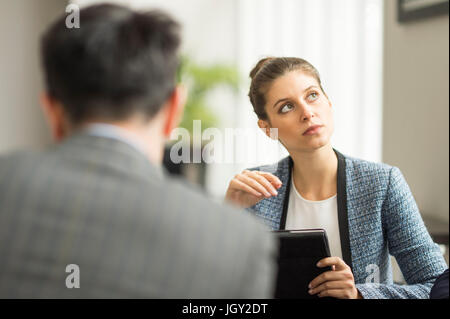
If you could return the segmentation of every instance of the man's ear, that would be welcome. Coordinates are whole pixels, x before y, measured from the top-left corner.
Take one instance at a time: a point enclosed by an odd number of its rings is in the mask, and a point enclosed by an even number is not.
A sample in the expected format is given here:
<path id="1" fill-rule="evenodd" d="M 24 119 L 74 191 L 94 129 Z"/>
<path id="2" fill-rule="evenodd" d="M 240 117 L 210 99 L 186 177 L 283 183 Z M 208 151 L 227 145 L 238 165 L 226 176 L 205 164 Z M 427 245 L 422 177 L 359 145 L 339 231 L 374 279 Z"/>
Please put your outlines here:
<path id="1" fill-rule="evenodd" d="M 274 133 L 273 128 L 271 128 L 271 125 L 267 121 L 259 119 L 257 123 L 258 125 L 264 133 L 267 136 L 272 139 L 276 139 L 273 133 Z"/>
<path id="2" fill-rule="evenodd" d="M 68 128 L 66 124 L 65 116 L 63 108 L 60 102 L 53 98 L 45 92 L 40 95 L 41 107 L 50 128 L 52 137 L 56 141 L 60 141 L 66 136 L 68 132 Z"/>
<path id="3" fill-rule="evenodd" d="M 187 91 L 185 87 L 181 85 L 177 85 L 166 103 L 167 115 L 163 130 L 163 133 L 166 138 L 169 138 L 172 130 L 178 126 L 181 120 L 183 114 L 183 110 L 187 99 Z"/>

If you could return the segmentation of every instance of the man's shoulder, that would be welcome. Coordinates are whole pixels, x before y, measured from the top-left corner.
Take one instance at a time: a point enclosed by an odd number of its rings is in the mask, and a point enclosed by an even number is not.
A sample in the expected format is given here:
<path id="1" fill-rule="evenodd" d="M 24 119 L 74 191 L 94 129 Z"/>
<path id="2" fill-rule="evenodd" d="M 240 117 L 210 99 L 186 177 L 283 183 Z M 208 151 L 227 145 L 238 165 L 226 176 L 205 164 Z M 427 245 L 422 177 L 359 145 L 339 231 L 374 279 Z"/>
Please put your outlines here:
<path id="1" fill-rule="evenodd" d="M 186 225 L 193 226 L 195 223 L 204 227 L 232 229 L 239 223 L 239 227 L 250 232 L 261 229 L 259 221 L 253 216 L 244 211 L 229 205 L 216 201 L 198 186 L 167 174 L 156 175 L 147 173 L 153 173 L 158 169 L 131 172 L 124 167 L 111 166 L 110 163 L 95 161 L 86 161 L 72 160 L 56 150 L 52 148 L 43 151 L 22 151 L 0 156 L 0 184 L 5 183 L 7 188 L 11 181 L 22 185 L 18 192 L 23 192 L 25 188 L 38 192 L 45 198 L 49 200 L 55 197 L 45 193 L 46 189 L 43 184 L 51 178 L 53 187 L 64 188 L 71 186 L 71 194 L 78 192 L 85 194 L 88 190 L 96 193 L 96 197 L 90 197 L 89 201 L 94 201 L 109 197 L 111 192 L 120 189 L 120 196 L 112 196 L 111 201 L 133 201 L 141 205 L 133 205 L 137 210 L 151 211 L 150 215 L 157 216 L 164 214 L 175 218 L 181 216 L 186 217 Z"/>
<path id="2" fill-rule="evenodd" d="M 29 151 L 21 150 L 19 151 L 15 151 L 10 153 L 2 154 L 0 156 L 0 172 L 8 172 L 12 173 L 17 170 L 23 169 L 26 167 L 32 166 L 34 164 L 45 162 L 43 159 L 45 156 L 45 152 L 41 151 Z"/>
<path id="3" fill-rule="evenodd" d="M 176 207 L 189 215 L 189 218 L 196 218 L 207 227 L 208 224 L 214 224 L 218 227 L 226 229 L 236 229 L 241 228 L 250 231 L 266 231 L 268 230 L 256 217 L 242 209 L 237 208 L 224 202 L 214 199 L 198 186 L 187 182 L 178 178 L 166 177 L 163 188 L 165 193 L 170 194 L 166 199 L 173 205 L 174 210 L 177 210 Z"/>

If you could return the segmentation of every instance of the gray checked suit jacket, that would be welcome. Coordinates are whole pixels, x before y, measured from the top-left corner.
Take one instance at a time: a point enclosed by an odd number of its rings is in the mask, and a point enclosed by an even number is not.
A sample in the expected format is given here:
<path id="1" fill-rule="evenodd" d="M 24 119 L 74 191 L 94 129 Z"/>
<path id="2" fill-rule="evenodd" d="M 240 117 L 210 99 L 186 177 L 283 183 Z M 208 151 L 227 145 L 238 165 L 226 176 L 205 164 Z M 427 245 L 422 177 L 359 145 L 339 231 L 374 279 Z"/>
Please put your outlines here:
<path id="1" fill-rule="evenodd" d="M 207 199 L 192 187 L 172 179 L 148 162 L 145 156 L 127 144 L 117 140 L 80 133 L 44 152 L 22 153 L 0 157 L 0 298 L 271 298 L 275 277 L 276 241 L 255 217 Z M 66 266 L 74 264 L 79 268 L 79 282 L 74 278 L 77 272 Z M 67 288 L 73 286 L 77 281 L 80 288 Z"/>

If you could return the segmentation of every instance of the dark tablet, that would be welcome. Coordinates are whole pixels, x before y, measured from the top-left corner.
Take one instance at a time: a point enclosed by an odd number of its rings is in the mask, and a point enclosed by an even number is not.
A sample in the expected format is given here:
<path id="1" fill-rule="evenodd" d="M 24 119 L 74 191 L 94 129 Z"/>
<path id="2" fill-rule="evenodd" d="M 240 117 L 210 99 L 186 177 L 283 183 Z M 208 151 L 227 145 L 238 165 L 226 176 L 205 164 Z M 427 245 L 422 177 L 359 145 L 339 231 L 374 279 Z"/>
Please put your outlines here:
<path id="1" fill-rule="evenodd" d="M 275 298 L 297 298 L 306 299 L 319 298 L 315 295 L 311 296 L 308 292 L 308 284 L 316 277 L 325 271 L 331 270 L 331 267 L 319 268 L 316 265 L 319 260 L 330 256 L 330 252 L 326 233 L 324 229 L 301 229 L 299 230 L 282 230 L 273 232 L 279 240 L 278 271 L 275 290 Z"/>

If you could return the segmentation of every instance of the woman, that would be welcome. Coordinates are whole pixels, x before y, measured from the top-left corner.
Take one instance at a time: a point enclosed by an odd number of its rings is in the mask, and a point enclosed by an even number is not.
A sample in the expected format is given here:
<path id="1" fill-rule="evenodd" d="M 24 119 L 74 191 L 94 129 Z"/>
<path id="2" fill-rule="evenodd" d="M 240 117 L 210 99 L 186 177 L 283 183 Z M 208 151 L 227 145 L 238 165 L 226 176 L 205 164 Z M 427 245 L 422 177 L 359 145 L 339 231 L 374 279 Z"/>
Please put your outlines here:
<path id="1" fill-rule="evenodd" d="M 233 178 L 226 193 L 227 200 L 253 212 L 274 230 L 279 229 L 324 228 L 328 234 L 332 257 L 321 260 L 319 267 L 331 266 L 333 270 L 325 272 L 310 282 L 309 294 L 339 298 L 428 298 L 433 282 L 447 267 L 438 246 L 434 244 L 425 227 L 411 192 L 399 169 L 388 165 L 368 162 L 343 155 L 331 147 L 330 140 L 333 130 L 333 108 L 322 87 L 318 72 L 309 62 L 298 58 L 265 58 L 258 62 L 250 74 L 252 80 L 249 95 L 254 110 L 258 117 L 258 125 L 270 137 L 270 128 L 278 128 L 278 139 L 286 148 L 290 156 L 273 165 L 258 167 L 244 171 Z M 399 264 L 407 285 L 393 285 L 389 255 L 393 255 Z"/>

